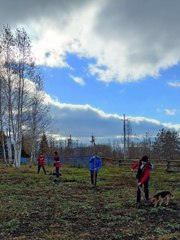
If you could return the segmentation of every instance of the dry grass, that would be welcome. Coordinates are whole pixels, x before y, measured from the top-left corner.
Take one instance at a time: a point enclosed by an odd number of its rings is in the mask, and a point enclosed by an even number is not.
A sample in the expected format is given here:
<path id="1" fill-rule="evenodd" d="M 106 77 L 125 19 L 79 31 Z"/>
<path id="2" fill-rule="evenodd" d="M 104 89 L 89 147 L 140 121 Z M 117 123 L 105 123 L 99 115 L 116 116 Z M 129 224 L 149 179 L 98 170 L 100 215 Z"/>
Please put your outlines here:
<path id="1" fill-rule="evenodd" d="M 179 185 L 180 173 L 168 173 L 161 169 L 155 169 L 152 173 L 150 188 L 150 193 L 153 194 L 158 190 L 169 190 L 174 193 L 174 198 L 168 207 L 164 206 L 156 208 L 142 206 L 139 210 L 135 208 L 136 186 L 135 180 L 127 167 L 110 167 L 102 168 L 98 175 L 98 186 L 94 189 L 90 184 L 90 178 L 88 169 L 66 168 L 62 168 L 62 176 L 54 183 L 55 177 L 50 175 L 37 174 L 35 167 L 24 166 L 18 171 L 12 168 L 7 168 L 0 164 L 0 239 L 17 239 L 21 240 L 36 239 L 86 240 L 90 239 L 117 240 L 115 239 L 132 240 L 140 239 L 147 240 L 151 240 L 155 239 L 164 240 L 173 240 L 180 239 L 180 215 L 179 210 L 180 190 Z"/>

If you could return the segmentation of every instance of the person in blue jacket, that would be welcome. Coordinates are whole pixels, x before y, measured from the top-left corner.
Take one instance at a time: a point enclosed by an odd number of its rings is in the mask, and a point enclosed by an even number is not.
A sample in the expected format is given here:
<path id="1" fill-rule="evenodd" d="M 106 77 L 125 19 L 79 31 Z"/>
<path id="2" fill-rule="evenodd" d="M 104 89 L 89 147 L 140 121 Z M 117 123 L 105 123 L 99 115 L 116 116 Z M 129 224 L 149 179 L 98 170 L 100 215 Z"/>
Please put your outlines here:
<path id="1" fill-rule="evenodd" d="M 91 185 L 92 183 L 95 187 L 96 186 L 97 180 L 97 174 L 102 165 L 102 158 L 101 160 L 102 155 L 103 154 L 99 153 L 98 154 L 94 156 L 89 159 L 89 167 L 91 178 Z"/>

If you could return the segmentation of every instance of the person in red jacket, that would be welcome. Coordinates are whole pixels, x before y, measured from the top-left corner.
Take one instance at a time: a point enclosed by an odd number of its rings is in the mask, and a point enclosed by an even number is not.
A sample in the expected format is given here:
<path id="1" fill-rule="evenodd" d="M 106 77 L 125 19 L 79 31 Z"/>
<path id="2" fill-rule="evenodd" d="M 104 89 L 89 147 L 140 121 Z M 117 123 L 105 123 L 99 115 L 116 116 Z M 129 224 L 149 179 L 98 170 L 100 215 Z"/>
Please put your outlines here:
<path id="1" fill-rule="evenodd" d="M 45 167 L 45 159 L 43 154 L 40 154 L 40 155 L 37 160 L 38 162 L 38 173 L 39 173 L 42 166 L 44 173 L 45 175 L 46 173 L 46 171 L 44 165 Z"/>
<path id="2" fill-rule="evenodd" d="M 138 161 L 132 165 L 131 170 L 132 171 L 134 171 L 135 168 L 139 168 L 138 169 L 136 176 L 136 177 L 138 181 L 137 186 L 138 186 L 137 193 L 137 205 L 139 205 L 141 199 L 141 195 L 142 185 L 144 185 L 144 193 L 145 201 L 148 202 L 149 200 L 149 184 L 150 172 L 153 166 L 152 165 L 149 161 L 149 160 L 148 156 L 145 155 Z"/>
<path id="3" fill-rule="evenodd" d="M 60 169 L 61 165 L 58 153 L 57 152 L 56 150 L 54 153 L 54 161 L 55 161 L 54 165 L 55 169 L 56 177 L 58 177 L 62 174 L 60 174 Z"/>

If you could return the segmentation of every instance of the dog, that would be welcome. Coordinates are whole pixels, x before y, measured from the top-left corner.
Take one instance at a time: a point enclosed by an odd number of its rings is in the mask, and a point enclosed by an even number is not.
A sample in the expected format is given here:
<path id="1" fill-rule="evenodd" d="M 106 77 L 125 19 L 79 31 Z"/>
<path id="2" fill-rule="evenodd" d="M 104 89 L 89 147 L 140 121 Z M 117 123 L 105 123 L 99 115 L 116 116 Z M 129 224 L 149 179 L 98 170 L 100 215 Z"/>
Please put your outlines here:
<path id="1" fill-rule="evenodd" d="M 151 203 L 155 206 L 153 207 L 157 207 L 158 203 L 160 206 L 164 203 L 167 205 L 165 206 L 169 205 L 169 200 L 170 202 L 171 197 L 173 197 L 173 196 L 170 191 L 162 191 L 156 194 L 151 198 Z"/>

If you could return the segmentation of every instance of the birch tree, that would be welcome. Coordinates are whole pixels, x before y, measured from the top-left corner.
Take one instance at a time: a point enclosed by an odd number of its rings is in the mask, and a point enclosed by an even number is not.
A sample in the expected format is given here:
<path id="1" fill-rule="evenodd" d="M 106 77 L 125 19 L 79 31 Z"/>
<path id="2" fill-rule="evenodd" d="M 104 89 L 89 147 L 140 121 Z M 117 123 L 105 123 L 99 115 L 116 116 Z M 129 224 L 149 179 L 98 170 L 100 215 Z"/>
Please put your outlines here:
<path id="1" fill-rule="evenodd" d="M 0 67 L 1 87 L 0 91 L 1 97 L 1 127 L 2 137 L 4 132 L 5 133 L 6 133 L 7 138 L 8 154 L 8 158 L 10 164 L 12 161 L 12 146 L 11 137 L 12 127 L 11 123 L 12 109 L 13 102 L 12 93 L 13 79 L 13 75 L 11 69 L 11 64 L 13 61 L 13 51 L 14 43 L 13 36 L 9 27 L 8 26 L 3 28 L 2 39 L 1 37 L 0 47 L 1 51 L 0 52 Z M 5 150 L 4 145 L 5 147 L 4 139 L 2 138 L 3 147 L 5 152 Z M 6 112 L 3 111 L 6 109 Z"/>
<path id="2" fill-rule="evenodd" d="M 40 141 L 41 137 L 48 126 L 50 122 L 50 119 L 48 113 L 49 109 L 48 105 L 42 104 L 43 102 L 44 97 L 42 77 L 41 76 L 38 71 L 38 74 L 35 74 L 34 79 L 34 90 L 32 94 L 31 103 L 31 107 L 29 112 L 30 114 L 29 128 L 30 132 L 29 135 L 31 139 L 31 154 L 30 163 L 31 163 L 35 162 L 36 156 L 39 149 L 38 148 Z"/>
<path id="3" fill-rule="evenodd" d="M 4 97 L 5 101 L 0 105 L 7 106 L 7 110 L 1 120 L 1 124 L 6 117 L 7 119 L 6 123 L 1 125 L 3 132 L 6 132 L 8 141 L 8 156 L 9 162 L 12 162 L 12 153 L 11 149 L 13 146 L 13 151 L 14 159 L 13 163 L 16 168 L 20 168 L 20 161 L 21 157 L 22 145 L 23 134 L 27 133 L 31 128 L 31 136 L 33 140 L 32 149 L 32 154 L 34 157 L 34 149 L 36 145 L 37 134 L 38 128 L 38 123 L 41 122 L 39 116 L 41 116 L 43 107 L 41 108 L 42 101 L 39 96 L 39 92 L 42 92 L 42 80 L 38 69 L 35 65 L 35 62 L 32 56 L 31 51 L 31 44 L 30 39 L 24 29 L 16 29 L 15 33 L 13 34 L 7 25 L 3 30 L 0 47 L 1 47 L 1 71 L 0 76 L 2 76 L 3 81 Z M 0 112 L 3 108 L 1 107 Z"/>

